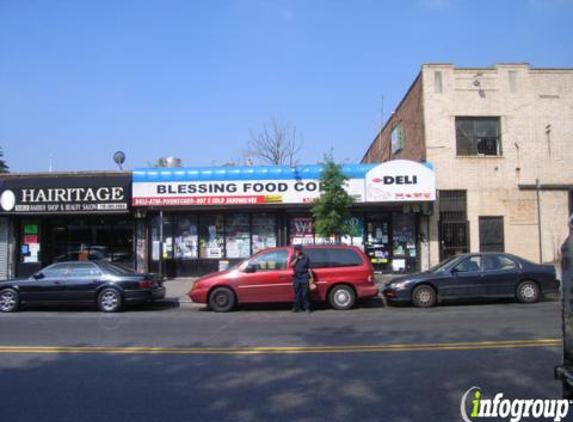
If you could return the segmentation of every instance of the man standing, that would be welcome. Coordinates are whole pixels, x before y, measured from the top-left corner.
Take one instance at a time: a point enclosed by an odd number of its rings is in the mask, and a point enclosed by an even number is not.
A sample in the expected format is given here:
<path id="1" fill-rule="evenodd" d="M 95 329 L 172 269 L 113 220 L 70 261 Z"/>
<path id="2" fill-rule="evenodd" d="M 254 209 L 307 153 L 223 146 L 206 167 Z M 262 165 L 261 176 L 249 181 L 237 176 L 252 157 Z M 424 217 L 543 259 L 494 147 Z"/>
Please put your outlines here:
<path id="1" fill-rule="evenodd" d="M 309 284 L 311 275 L 310 272 L 310 261 L 307 255 L 303 253 L 302 245 L 295 245 L 294 249 L 295 255 L 290 264 L 293 269 L 294 275 L 293 281 L 294 287 L 294 303 L 292 311 L 297 312 L 303 309 L 309 314 L 311 311 L 309 295 Z"/>

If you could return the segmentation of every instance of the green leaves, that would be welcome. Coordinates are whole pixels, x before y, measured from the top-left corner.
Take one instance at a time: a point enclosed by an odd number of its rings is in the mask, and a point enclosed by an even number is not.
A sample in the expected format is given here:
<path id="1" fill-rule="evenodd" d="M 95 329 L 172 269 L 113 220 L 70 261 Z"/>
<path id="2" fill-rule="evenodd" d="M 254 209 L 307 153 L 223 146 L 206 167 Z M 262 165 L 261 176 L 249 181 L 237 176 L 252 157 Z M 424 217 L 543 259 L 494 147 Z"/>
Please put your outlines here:
<path id="1" fill-rule="evenodd" d="M 324 169 L 320 179 L 322 187 L 322 191 L 321 195 L 313 204 L 311 210 L 315 231 L 318 236 L 326 238 L 336 238 L 336 242 L 340 242 L 340 238 L 351 233 L 352 229 L 348 222 L 351 213 L 350 209 L 354 202 L 354 200 L 347 192 L 344 187 L 348 178 L 343 174 L 341 165 L 334 162 L 330 154 L 325 157 Z"/>

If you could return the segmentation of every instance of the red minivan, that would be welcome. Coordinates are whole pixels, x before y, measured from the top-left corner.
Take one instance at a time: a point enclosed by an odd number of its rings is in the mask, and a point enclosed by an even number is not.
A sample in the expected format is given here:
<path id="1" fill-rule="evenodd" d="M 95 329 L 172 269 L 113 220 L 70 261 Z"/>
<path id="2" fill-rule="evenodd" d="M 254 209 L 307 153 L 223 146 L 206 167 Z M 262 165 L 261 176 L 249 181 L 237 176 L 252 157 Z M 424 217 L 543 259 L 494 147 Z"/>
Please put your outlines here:
<path id="1" fill-rule="evenodd" d="M 211 274 L 198 279 L 188 295 L 195 303 L 206 303 L 213 311 L 223 312 L 232 310 L 238 303 L 293 302 L 293 271 L 289 264 L 294 254 L 294 247 L 290 246 L 264 250 L 226 271 Z M 340 310 L 350 309 L 358 298 L 376 297 L 379 292 L 375 285 L 373 268 L 365 254 L 358 247 L 343 245 L 304 246 L 304 252 L 310 258 L 313 275 L 318 288 L 311 292 L 311 301 L 328 301 L 333 308 Z"/>

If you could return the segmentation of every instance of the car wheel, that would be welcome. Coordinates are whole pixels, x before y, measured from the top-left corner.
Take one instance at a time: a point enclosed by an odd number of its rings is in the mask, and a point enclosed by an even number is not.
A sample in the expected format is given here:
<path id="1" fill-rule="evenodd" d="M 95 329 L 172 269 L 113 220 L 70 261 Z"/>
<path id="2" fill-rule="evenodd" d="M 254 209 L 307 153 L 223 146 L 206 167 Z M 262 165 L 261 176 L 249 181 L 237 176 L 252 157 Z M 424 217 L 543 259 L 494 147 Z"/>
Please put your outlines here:
<path id="1" fill-rule="evenodd" d="M 534 303 L 538 301 L 540 296 L 540 290 L 538 285 L 535 281 L 527 280 L 520 283 L 517 288 L 516 295 L 517 301 L 521 303 Z"/>
<path id="2" fill-rule="evenodd" d="M 218 312 L 227 312 L 232 310 L 236 306 L 236 301 L 234 293 L 230 289 L 223 287 L 214 289 L 209 296 L 209 306 L 213 311 Z"/>
<path id="3" fill-rule="evenodd" d="M 344 285 L 340 285 L 334 287 L 329 294 L 329 302 L 332 307 L 337 310 L 347 310 L 352 308 L 355 303 L 356 299 L 356 295 L 353 289 L 348 286 Z"/>
<path id="4" fill-rule="evenodd" d="M 17 291 L 13 289 L 5 289 L 0 292 L 0 312 L 13 312 L 17 310 L 19 305 L 19 295 Z"/>
<path id="5" fill-rule="evenodd" d="M 99 309 L 103 312 L 117 312 L 121 310 L 123 305 L 123 299 L 121 294 L 118 290 L 111 288 L 106 288 L 99 294 L 98 299 L 98 305 Z"/>
<path id="6" fill-rule="evenodd" d="M 415 288 L 412 294 L 412 301 L 416 307 L 427 308 L 435 306 L 437 302 L 437 294 L 434 288 L 430 286 L 426 285 L 422 285 Z"/>

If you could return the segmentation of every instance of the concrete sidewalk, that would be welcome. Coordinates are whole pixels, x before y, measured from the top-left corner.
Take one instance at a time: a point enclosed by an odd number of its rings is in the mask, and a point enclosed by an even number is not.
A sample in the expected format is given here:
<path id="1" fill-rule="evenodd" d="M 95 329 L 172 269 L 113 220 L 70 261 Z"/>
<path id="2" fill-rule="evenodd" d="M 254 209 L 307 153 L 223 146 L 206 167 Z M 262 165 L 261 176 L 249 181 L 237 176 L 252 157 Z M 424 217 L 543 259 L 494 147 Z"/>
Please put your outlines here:
<path id="1" fill-rule="evenodd" d="M 170 301 L 176 301 L 181 304 L 186 304 L 193 303 L 187 294 L 192 288 L 195 281 L 199 277 L 195 277 L 191 278 L 178 278 L 165 281 L 164 285 L 166 288 L 166 296 L 165 300 Z M 392 278 L 398 275 L 382 274 L 378 274 L 375 276 L 376 280 L 376 284 L 380 289 Z"/>
<path id="2" fill-rule="evenodd" d="M 170 280 L 163 282 L 166 289 L 166 300 L 171 301 L 176 301 L 180 303 L 193 303 L 187 294 L 193 286 L 193 284 L 198 277 L 192 278 L 178 278 Z"/>

